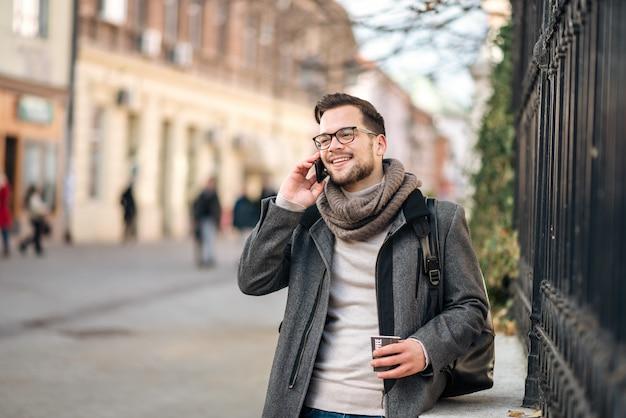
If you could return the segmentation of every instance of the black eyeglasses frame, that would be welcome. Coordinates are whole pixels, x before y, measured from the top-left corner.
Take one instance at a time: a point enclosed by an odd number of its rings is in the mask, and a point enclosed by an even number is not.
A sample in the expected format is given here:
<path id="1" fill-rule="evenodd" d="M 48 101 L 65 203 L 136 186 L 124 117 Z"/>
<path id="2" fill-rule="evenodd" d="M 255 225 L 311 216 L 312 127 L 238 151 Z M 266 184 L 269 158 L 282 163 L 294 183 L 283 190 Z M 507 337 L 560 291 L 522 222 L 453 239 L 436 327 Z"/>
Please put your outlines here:
<path id="1" fill-rule="evenodd" d="M 348 127 L 343 127 L 339 129 L 333 133 L 323 133 L 316 136 L 312 138 L 316 148 L 321 151 L 321 150 L 325 150 L 329 148 L 332 142 L 332 138 L 335 137 L 339 143 L 344 144 L 344 145 L 353 142 L 356 138 L 355 131 L 360 131 L 366 134 L 375 136 L 380 135 L 369 130 L 355 126 L 350 126 Z M 352 129 L 353 131 L 352 139 L 344 142 L 336 135 L 344 129 Z M 330 135 L 330 140 L 327 147 L 322 147 L 319 143 L 318 138 L 326 135 Z"/>

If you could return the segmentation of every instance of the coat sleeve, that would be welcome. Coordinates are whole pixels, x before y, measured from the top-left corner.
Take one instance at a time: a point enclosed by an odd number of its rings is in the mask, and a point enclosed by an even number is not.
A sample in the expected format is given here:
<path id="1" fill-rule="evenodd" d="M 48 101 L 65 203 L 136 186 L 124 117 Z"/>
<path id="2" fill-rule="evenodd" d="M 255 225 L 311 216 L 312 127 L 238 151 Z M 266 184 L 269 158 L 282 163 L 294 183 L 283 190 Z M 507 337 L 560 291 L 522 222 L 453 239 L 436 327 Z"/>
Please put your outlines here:
<path id="1" fill-rule="evenodd" d="M 238 271 L 238 281 L 239 287 L 243 293 L 251 295 L 264 295 L 281 289 L 287 286 L 289 282 L 289 278 L 291 247 L 291 240 L 294 231 L 299 224 L 302 213 L 290 211 L 276 205 L 273 197 L 262 200 L 260 220 L 246 241 L 240 260 Z"/>
<path id="2" fill-rule="evenodd" d="M 424 325 L 412 336 L 422 342 L 428 354 L 433 372 L 438 372 L 467 352 L 471 344 L 484 328 L 489 306 L 479 265 L 472 246 L 463 208 L 457 205 L 449 228 L 446 235 L 444 247 L 444 271 L 443 282 L 444 299 L 442 312 Z"/>

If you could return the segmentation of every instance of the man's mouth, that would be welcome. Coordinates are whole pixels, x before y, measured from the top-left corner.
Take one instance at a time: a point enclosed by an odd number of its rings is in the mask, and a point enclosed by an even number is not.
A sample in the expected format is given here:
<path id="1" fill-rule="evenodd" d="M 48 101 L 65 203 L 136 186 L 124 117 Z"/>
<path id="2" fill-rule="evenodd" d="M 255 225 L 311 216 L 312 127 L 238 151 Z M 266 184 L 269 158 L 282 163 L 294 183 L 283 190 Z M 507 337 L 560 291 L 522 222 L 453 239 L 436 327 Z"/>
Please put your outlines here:
<path id="1" fill-rule="evenodd" d="M 339 157 L 333 158 L 330 162 L 332 166 L 339 166 L 348 161 L 353 158 L 349 156 L 341 156 L 343 157 Z"/>

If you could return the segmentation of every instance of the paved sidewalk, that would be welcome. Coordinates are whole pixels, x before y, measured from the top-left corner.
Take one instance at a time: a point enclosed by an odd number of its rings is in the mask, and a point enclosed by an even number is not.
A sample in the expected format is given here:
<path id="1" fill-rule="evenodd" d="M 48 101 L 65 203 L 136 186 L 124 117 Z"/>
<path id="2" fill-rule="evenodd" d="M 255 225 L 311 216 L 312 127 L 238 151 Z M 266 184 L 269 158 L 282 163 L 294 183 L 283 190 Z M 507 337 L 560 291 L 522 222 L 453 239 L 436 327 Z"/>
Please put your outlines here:
<path id="1" fill-rule="evenodd" d="M 244 296 L 237 288 L 235 271 L 241 243 L 235 239 L 222 239 L 218 246 L 218 268 L 198 271 L 193 264 L 191 242 L 175 242 L 122 246 L 51 247 L 44 259 L 14 257 L 9 260 L 0 260 L 0 418 L 203 418 L 212 417 L 251 418 L 260 416 L 277 336 L 277 326 L 284 312 L 285 291 L 262 297 Z M 526 362 L 516 338 L 498 336 L 496 343 L 496 385 L 492 390 L 442 402 L 424 417 L 506 417 L 509 409 L 520 410 Z"/>
<path id="2" fill-rule="evenodd" d="M 442 400 L 434 408 L 426 414 L 421 415 L 422 418 L 449 417 L 449 418 L 466 417 L 479 418 L 506 417 L 509 410 L 524 412 L 529 415 L 534 411 L 520 407 L 524 390 L 524 381 L 526 374 L 526 358 L 519 340 L 512 336 L 497 335 L 495 344 L 496 354 L 496 360 L 494 378 L 494 387 L 489 390 L 469 395 Z"/>

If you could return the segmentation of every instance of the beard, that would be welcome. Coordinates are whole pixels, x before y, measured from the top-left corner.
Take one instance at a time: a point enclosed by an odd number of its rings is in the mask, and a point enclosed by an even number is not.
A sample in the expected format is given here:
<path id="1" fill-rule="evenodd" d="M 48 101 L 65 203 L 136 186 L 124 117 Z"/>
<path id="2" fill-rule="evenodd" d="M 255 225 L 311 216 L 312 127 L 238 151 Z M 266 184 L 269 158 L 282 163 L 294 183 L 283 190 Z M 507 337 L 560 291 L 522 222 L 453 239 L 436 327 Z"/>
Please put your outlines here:
<path id="1" fill-rule="evenodd" d="M 355 165 L 347 172 L 337 173 L 333 173 L 332 170 L 329 170 L 331 181 L 340 187 L 345 187 L 362 180 L 368 177 L 374 170 L 375 166 L 374 159 L 371 153 L 367 153 L 368 157 L 366 160 L 356 161 L 354 157 Z"/>

